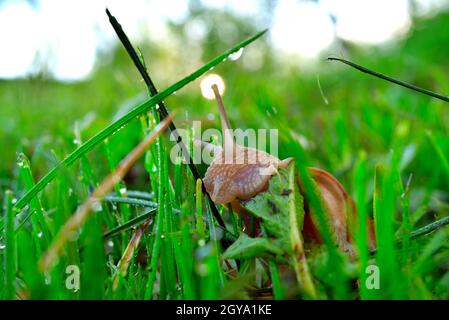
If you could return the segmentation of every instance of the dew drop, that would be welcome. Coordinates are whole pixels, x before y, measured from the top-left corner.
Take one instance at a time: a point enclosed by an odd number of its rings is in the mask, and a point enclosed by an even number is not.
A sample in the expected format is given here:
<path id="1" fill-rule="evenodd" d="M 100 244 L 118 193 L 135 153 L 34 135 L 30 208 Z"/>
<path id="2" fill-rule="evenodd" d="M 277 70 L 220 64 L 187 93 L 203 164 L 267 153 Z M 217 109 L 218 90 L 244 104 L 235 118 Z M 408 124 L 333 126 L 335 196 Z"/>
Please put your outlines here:
<path id="1" fill-rule="evenodd" d="M 229 59 L 232 61 L 236 61 L 237 60 L 242 56 L 244 49 L 245 48 L 240 48 L 239 50 L 229 55 Z"/>
<path id="2" fill-rule="evenodd" d="M 51 283 L 51 277 L 49 273 L 45 273 L 44 281 L 46 285 L 50 285 Z"/>
<path id="3" fill-rule="evenodd" d="M 97 200 L 93 202 L 91 206 L 92 210 L 96 212 L 100 212 L 102 209 L 101 203 Z"/>

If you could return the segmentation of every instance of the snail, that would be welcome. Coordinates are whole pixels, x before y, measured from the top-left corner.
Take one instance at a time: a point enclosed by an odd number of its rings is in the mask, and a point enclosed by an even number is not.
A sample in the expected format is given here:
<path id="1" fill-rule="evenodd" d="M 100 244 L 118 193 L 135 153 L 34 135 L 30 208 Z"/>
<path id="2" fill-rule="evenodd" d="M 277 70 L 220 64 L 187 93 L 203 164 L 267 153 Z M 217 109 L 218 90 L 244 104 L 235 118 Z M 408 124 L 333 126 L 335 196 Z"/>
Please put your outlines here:
<path id="1" fill-rule="evenodd" d="M 203 181 L 206 189 L 215 203 L 232 206 L 233 211 L 241 214 L 246 227 L 244 232 L 249 232 L 250 219 L 251 215 L 241 206 L 242 202 L 250 199 L 262 192 L 267 190 L 269 181 L 281 168 L 287 168 L 292 158 L 281 160 L 263 151 L 254 148 L 241 146 L 235 143 L 231 135 L 229 122 L 220 93 L 216 85 L 212 85 L 219 110 L 224 141 L 222 147 L 200 141 L 203 147 L 213 152 L 214 157 L 205 174 Z M 327 219 L 333 239 L 339 248 L 346 252 L 353 253 L 348 224 L 349 215 L 352 214 L 351 218 L 356 218 L 356 209 L 353 201 L 339 181 L 329 173 L 321 169 L 309 167 L 309 172 L 316 185 L 326 209 Z M 305 208 L 304 226 L 302 231 L 304 240 L 312 240 L 319 243 L 321 241 L 316 222 L 310 208 Z M 374 247 L 374 241 L 371 222 L 367 226 L 370 237 L 370 246 Z M 301 182 L 298 177 L 297 182 L 301 191 Z M 254 228 L 258 232 L 257 220 Z"/>

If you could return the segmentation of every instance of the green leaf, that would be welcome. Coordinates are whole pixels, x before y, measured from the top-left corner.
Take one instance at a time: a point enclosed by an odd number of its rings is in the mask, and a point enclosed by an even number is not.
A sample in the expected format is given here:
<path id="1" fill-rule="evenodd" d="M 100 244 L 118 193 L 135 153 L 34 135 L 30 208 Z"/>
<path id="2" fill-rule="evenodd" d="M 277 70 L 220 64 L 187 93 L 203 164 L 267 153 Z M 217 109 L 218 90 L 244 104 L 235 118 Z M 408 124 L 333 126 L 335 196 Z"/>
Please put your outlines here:
<path id="1" fill-rule="evenodd" d="M 298 229 L 302 230 L 304 215 L 304 207 L 303 198 L 296 188 L 293 189 L 289 187 L 289 170 L 292 169 L 292 164 L 286 169 L 280 169 L 277 176 L 273 176 L 269 183 L 269 189 L 265 192 L 261 193 L 246 203 L 244 207 L 254 215 L 262 219 L 262 222 L 269 235 L 279 239 L 286 239 L 286 242 L 289 243 L 290 228 L 289 213 L 290 199 L 289 195 L 293 192 L 295 201 L 294 205 L 297 216 Z"/>
<path id="2" fill-rule="evenodd" d="M 269 239 L 261 237 L 257 238 L 251 238 L 247 235 L 243 233 L 223 254 L 223 258 L 228 259 L 245 259 L 264 256 L 264 255 L 269 254 L 279 255 L 283 253 L 283 252 L 278 245 Z"/>
<path id="3" fill-rule="evenodd" d="M 264 254 L 270 249 L 280 251 L 277 255 L 278 258 L 282 257 L 287 259 L 291 267 L 295 272 L 298 283 L 307 298 L 316 298 L 316 292 L 305 256 L 301 232 L 304 220 L 304 203 L 303 198 L 298 189 L 295 172 L 295 165 L 293 160 L 286 169 L 279 169 L 278 174 L 270 179 L 268 190 L 258 195 L 246 203 L 244 207 L 254 215 L 262 220 L 261 223 L 267 237 L 275 237 L 275 242 L 266 238 L 259 238 L 248 240 L 247 237 L 243 240 L 234 244 L 231 253 L 235 252 L 248 257 L 252 257 Z"/>
<path id="4" fill-rule="evenodd" d="M 225 257 L 229 258 L 238 256 L 240 258 L 259 257 L 269 253 L 292 255 L 293 251 L 291 241 L 291 226 L 290 219 L 291 199 L 294 199 L 294 212 L 297 216 L 296 218 L 299 233 L 301 231 L 304 217 L 303 198 L 296 188 L 290 188 L 290 179 L 289 174 L 291 170 L 295 170 L 292 163 L 287 169 L 280 169 L 277 175 L 272 177 L 269 182 L 268 190 L 259 194 L 242 205 L 252 214 L 261 219 L 262 224 L 267 233 L 265 237 L 253 238 L 243 235 L 225 252 Z M 293 198 L 291 192 L 295 193 Z M 275 238 L 274 242 L 271 238 Z"/>

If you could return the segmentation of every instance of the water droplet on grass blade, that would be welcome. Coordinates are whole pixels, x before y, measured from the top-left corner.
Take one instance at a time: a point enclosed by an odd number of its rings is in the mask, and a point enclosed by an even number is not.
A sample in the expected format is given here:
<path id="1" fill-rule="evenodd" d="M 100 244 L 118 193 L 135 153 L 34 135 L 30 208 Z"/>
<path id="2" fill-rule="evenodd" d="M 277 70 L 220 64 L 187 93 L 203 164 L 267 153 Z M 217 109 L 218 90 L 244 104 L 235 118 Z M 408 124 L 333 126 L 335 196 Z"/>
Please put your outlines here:
<path id="1" fill-rule="evenodd" d="M 91 208 L 92 210 L 96 212 L 100 212 L 102 209 L 102 207 L 100 201 L 96 200 L 92 203 Z"/>
<path id="2" fill-rule="evenodd" d="M 245 48 L 240 48 L 239 50 L 229 55 L 229 59 L 232 61 L 236 61 L 237 60 L 242 56 L 244 49 Z"/>

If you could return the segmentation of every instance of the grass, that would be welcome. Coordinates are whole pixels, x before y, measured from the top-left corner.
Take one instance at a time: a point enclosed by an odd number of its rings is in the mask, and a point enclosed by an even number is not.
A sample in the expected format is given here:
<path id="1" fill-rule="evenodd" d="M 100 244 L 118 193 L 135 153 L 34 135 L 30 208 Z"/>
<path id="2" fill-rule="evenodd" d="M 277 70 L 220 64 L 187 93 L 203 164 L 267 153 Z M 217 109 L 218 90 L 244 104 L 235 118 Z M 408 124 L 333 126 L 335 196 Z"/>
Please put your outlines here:
<path id="1" fill-rule="evenodd" d="M 138 98 L 115 114 L 123 101 L 145 90 L 127 57 L 117 50 L 113 64 L 101 66 L 86 83 L 62 84 L 41 78 L 0 82 L 0 115 L 2 154 L 0 192 L 3 202 L 0 243 L 0 299 L 189 299 L 252 298 L 271 291 L 274 299 L 297 298 L 348 299 L 447 299 L 449 290 L 448 250 L 449 184 L 449 120 L 445 103 L 360 74 L 337 64 L 321 62 L 319 84 L 315 73 L 294 68 L 279 68 L 285 62 L 279 62 L 262 38 L 246 49 L 239 61 L 222 63 L 226 57 L 260 37 L 259 33 L 227 50 L 180 81 L 180 74 L 167 74 L 160 83 L 175 83 L 149 98 Z M 304 198 L 316 213 L 323 242 L 319 247 L 304 242 L 308 269 L 315 293 L 307 295 L 298 294 L 298 281 L 284 281 L 282 262 L 274 255 L 245 259 L 223 259 L 224 244 L 235 242 L 244 222 L 228 207 L 217 206 L 226 228 L 217 224 L 201 183 L 183 162 L 172 163 L 169 158 L 173 142 L 162 135 L 120 181 L 114 181 L 104 200 L 61 248 L 59 259 L 46 273 L 39 270 L 39 261 L 55 242 L 58 234 L 77 209 L 101 184 L 105 177 L 115 172 L 120 161 L 155 128 L 160 118 L 155 106 L 163 101 L 177 112 L 177 125 L 190 129 L 190 120 L 203 119 L 204 129 L 218 126 L 218 121 L 205 120 L 209 112 L 216 114 L 215 103 L 204 100 L 192 82 L 214 67 L 228 84 L 224 98 L 234 128 L 279 128 L 279 158 L 294 157 L 297 171 L 304 185 Z M 419 27 L 394 48 L 364 50 L 348 47 L 348 52 L 360 64 L 437 92 L 447 92 L 449 80 L 444 63 L 448 50 L 432 51 L 427 48 L 447 40 L 448 21 L 446 13 L 430 21 L 415 21 Z M 357 206 L 358 220 L 351 226 L 357 258 L 351 259 L 334 245 L 321 201 L 306 168 L 311 165 L 323 168 L 337 177 L 352 196 Z M 380 290 L 371 290 L 364 285 L 370 276 L 366 268 L 375 263 L 380 269 Z M 244 69 L 245 56 L 256 51 L 262 54 L 264 63 L 259 70 Z M 81 273 L 79 290 L 67 289 L 68 266 L 77 266 Z M 150 70 L 169 67 L 159 61 L 166 55 L 142 48 L 142 53 L 151 58 Z M 374 219 L 377 249 L 370 252 L 365 220 Z M 221 51 L 222 40 L 210 43 L 207 50 Z M 192 155 L 192 139 L 187 139 L 186 145 Z M 206 166 L 198 166 L 198 171 L 203 175 Z M 92 102 L 86 102 L 85 96 L 92 96 Z M 21 121 L 20 131 L 14 121 Z"/>

